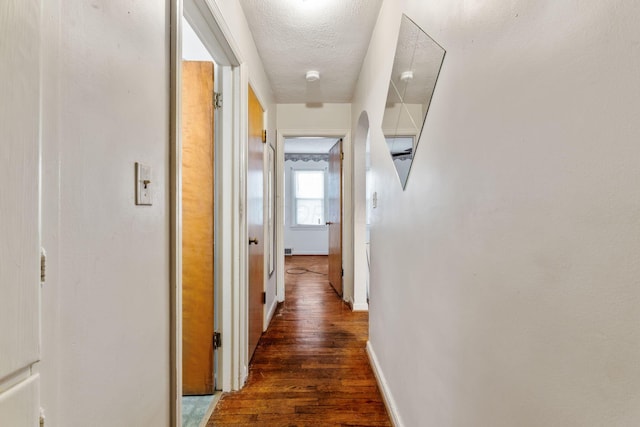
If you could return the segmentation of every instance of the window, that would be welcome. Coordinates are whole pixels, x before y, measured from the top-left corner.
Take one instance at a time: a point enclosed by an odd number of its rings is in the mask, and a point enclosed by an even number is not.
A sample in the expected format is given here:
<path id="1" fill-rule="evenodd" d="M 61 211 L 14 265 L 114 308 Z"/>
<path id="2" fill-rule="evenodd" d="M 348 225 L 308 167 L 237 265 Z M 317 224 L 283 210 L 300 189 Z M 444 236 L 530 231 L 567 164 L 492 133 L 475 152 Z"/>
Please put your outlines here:
<path id="1" fill-rule="evenodd" d="M 324 214 L 324 201 L 325 195 L 324 190 L 325 174 L 324 170 L 293 170 L 293 179 L 294 225 L 312 226 L 325 225 Z"/>

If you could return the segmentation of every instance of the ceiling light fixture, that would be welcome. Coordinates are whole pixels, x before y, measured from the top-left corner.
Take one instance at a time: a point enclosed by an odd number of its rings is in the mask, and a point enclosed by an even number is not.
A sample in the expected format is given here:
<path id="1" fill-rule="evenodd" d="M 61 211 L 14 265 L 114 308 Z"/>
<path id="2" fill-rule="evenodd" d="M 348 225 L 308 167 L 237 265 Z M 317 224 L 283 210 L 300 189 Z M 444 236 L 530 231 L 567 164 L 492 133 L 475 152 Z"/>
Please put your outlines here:
<path id="1" fill-rule="evenodd" d="M 309 70 L 306 74 L 306 78 L 307 82 L 314 82 L 320 79 L 320 73 L 317 71 L 313 70 Z"/>
<path id="2" fill-rule="evenodd" d="M 408 70 L 410 71 L 405 71 L 401 73 L 400 79 L 401 81 L 406 83 L 412 80 L 414 76 L 412 71 Z"/>

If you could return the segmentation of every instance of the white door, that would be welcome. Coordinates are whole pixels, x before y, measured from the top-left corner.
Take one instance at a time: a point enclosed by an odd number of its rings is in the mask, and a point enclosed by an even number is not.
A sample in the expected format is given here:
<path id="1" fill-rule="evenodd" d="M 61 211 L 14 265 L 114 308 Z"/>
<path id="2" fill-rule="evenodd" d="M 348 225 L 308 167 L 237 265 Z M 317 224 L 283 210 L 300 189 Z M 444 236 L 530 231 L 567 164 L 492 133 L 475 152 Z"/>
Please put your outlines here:
<path id="1" fill-rule="evenodd" d="M 0 5 L 0 378 L 0 426 L 38 426 L 39 398 L 39 378 L 33 371 L 33 366 L 40 358 L 40 316 L 39 309 L 40 287 L 40 220 L 39 216 L 40 196 L 40 56 L 41 0 L 1 0 Z"/>

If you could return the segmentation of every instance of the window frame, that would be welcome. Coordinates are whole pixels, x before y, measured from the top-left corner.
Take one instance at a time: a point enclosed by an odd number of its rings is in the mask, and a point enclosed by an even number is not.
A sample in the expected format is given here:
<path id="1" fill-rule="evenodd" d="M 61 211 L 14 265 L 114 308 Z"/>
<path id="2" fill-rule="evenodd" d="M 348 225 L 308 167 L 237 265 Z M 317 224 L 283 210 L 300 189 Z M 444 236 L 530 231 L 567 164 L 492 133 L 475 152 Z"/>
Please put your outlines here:
<path id="1" fill-rule="evenodd" d="M 327 167 L 305 168 L 301 168 L 291 167 L 290 186 L 291 184 L 290 197 L 290 219 L 291 217 L 289 225 L 292 229 L 324 229 L 328 226 L 326 224 L 327 206 L 327 196 L 326 192 L 327 184 Z M 297 212 L 298 198 L 296 192 L 296 176 L 298 172 L 322 172 L 323 176 L 323 196 L 322 200 L 323 220 L 322 224 L 298 224 L 297 219 Z M 316 199 L 306 199 L 309 200 L 318 200 Z"/>

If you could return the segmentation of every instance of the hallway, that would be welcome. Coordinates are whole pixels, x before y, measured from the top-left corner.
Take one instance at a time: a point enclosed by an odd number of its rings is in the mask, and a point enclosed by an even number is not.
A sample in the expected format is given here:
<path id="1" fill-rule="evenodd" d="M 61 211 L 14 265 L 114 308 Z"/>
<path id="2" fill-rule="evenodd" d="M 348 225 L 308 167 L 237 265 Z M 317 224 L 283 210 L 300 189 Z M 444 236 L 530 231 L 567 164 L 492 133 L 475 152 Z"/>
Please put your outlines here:
<path id="1" fill-rule="evenodd" d="M 223 395 L 207 426 L 270 425 L 305 425 L 386 426 L 391 425 L 369 363 L 365 348 L 368 332 L 368 313 L 354 312 L 338 298 L 326 279 L 327 263 L 325 256 L 293 256 L 285 259 L 286 283 L 286 301 L 279 307 L 269 328 L 262 336 L 253 358 L 246 386 L 241 391 Z"/>

